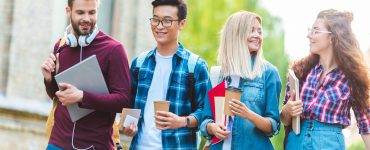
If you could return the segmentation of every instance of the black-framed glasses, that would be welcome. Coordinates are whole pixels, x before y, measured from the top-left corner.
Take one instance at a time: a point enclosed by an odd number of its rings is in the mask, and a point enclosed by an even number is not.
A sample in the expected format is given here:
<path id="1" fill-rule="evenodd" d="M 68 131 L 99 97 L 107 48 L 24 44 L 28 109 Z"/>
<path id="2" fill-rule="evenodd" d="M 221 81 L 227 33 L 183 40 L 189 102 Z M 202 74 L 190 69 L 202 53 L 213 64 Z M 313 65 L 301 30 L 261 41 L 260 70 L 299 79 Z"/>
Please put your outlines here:
<path id="1" fill-rule="evenodd" d="M 170 27 L 172 26 L 172 22 L 175 21 L 179 21 L 181 20 L 176 20 L 166 19 L 162 20 L 155 18 L 151 18 L 149 19 L 152 26 L 158 26 L 161 22 L 162 24 L 162 26 L 166 28 Z"/>

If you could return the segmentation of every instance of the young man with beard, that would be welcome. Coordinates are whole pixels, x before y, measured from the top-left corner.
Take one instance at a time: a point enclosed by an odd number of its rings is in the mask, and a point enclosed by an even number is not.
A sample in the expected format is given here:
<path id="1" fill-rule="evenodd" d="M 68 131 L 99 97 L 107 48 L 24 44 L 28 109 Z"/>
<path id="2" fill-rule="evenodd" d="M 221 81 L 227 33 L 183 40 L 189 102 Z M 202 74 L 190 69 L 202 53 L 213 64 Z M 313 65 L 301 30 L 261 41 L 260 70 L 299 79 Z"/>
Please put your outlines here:
<path id="1" fill-rule="evenodd" d="M 99 0 L 68 0 L 68 5 L 66 8 L 66 13 L 72 23 L 66 29 L 65 37 L 55 44 L 54 51 L 44 62 L 41 66 L 47 93 L 52 99 L 56 99 L 57 103 L 54 115 L 54 123 L 48 145 L 46 150 L 59 149 L 114 149 L 114 144 L 112 138 L 113 131 L 112 126 L 117 112 L 121 112 L 123 107 L 129 107 L 129 100 L 131 88 L 128 59 L 125 51 L 123 47 L 118 41 L 98 30 L 96 23 L 99 4 Z M 110 94 L 96 94 L 83 91 L 70 84 L 64 83 L 57 85 L 52 75 L 52 72 L 61 72 L 80 62 L 92 55 L 96 55 Z M 95 111 L 73 123 L 71 120 L 66 106 L 78 103 L 80 108 L 93 109 Z M 58 86 L 64 90 L 58 92 Z M 64 40 L 67 45 L 62 45 Z"/>
<path id="2" fill-rule="evenodd" d="M 152 150 L 197 149 L 196 131 L 201 118 L 204 100 L 206 97 L 207 91 L 210 87 L 207 65 L 205 61 L 185 48 L 178 40 L 179 33 L 185 27 L 187 10 L 184 0 L 156 0 L 152 2 L 153 8 L 153 16 L 150 20 L 151 28 L 158 47 L 154 49 L 143 53 L 133 61 L 131 67 L 132 95 L 132 99 L 135 103 L 135 108 L 141 109 L 141 116 L 138 123 L 138 134 L 133 138 L 130 149 L 137 150 L 144 150 L 148 149 Z M 154 101 L 170 101 L 169 112 L 161 111 L 154 111 Z M 135 136 L 136 132 L 130 132 L 125 135 Z"/>

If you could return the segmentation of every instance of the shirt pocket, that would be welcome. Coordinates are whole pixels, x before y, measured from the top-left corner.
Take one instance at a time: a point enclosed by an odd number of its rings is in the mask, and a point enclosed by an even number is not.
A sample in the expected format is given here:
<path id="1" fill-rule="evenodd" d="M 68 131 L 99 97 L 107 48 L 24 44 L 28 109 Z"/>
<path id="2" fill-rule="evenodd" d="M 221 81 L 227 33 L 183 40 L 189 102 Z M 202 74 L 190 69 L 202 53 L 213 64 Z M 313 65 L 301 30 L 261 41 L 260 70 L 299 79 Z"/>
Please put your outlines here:
<path id="1" fill-rule="evenodd" d="M 188 102 L 183 100 L 190 98 L 187 96 L 188 88 L 188 81 L 187 77 L 188 75 L 189 74 L 185 73 L 181 75 L 175 74 L 172 75 L 171 83 L 168 84 L 170 84 L 168 88 L 169 91 L 168 91 L 172 98 L 175 98 L 179 100 L 184 101 L 183 104 L 188 105 Z M 190 102 L 189 103 L 190 105 Z"/>
<path id="2" fill-rule="evenodd" d="M 258 81 L 247 81 L 245 82 L 244 82 L 242 90 L 242 97 L 243 101 L 256 102 L 257 102 L 261 101 L 263 89 L 263 83 Z"/>
<path id="3" fill-rule="evenodd" d="M 348 99 L 348 96 L 347 95 L 350 95 L 348 94 L 343 94 L 339 88 L 337 87 L 332 87 L 328 88 L 326 91 L 325 89 L 324 95 L 325 99 L 329 101 L 330 102 L 336 102 L 342 100 Z"/>
<path id="4" fill-rule="evenodd" d="M 173 86 L 177 88 L 181 88 L 185 89 L 187 86 L 187 79 L 188 81 L 187 77 L 188 75 L 189 74 L 185 73 L 182 75 L 177 75 L 173 74 L 172 77 L 170 85 L 171 84 L 170 86 Z"/>

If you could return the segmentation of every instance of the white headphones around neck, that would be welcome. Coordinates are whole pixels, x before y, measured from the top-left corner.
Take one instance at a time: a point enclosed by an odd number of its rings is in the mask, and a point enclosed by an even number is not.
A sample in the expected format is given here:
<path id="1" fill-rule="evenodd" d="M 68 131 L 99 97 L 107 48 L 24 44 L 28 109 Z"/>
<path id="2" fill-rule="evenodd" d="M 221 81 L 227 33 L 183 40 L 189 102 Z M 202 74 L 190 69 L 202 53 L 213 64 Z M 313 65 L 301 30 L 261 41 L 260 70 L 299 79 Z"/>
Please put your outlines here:
<path id="1" fill-rule="evenodd" d="M 95 26 L 93 32 L 87 35 L 83 35 L 79 36 L 78 41 L 74 34 L 70 32 L 71 28 L 71 25 L 68 25 L 64 34 L 64 38 L 66 42 L 66 44 L 70 46 L 71 47 L 77 47 L 79 44 L 81 47 L 85 47 L 87 46 L 91 43 L 99 32 L 98 28 L 99 27 Z"/>

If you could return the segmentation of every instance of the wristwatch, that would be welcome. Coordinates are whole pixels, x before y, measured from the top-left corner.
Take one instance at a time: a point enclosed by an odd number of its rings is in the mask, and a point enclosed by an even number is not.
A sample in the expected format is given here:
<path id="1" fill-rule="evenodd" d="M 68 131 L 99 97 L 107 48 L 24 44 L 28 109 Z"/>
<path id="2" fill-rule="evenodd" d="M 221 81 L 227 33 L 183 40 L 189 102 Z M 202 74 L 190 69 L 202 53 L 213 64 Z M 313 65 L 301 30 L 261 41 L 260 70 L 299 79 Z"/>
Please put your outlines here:
<path id="1" fill-rule="evenodd" d="M 186 121 L 186 126 L 184 127 L 189 128 L 190 124 L 190 118 L 188 117 L 186 117 L 185 123 Z"/>

